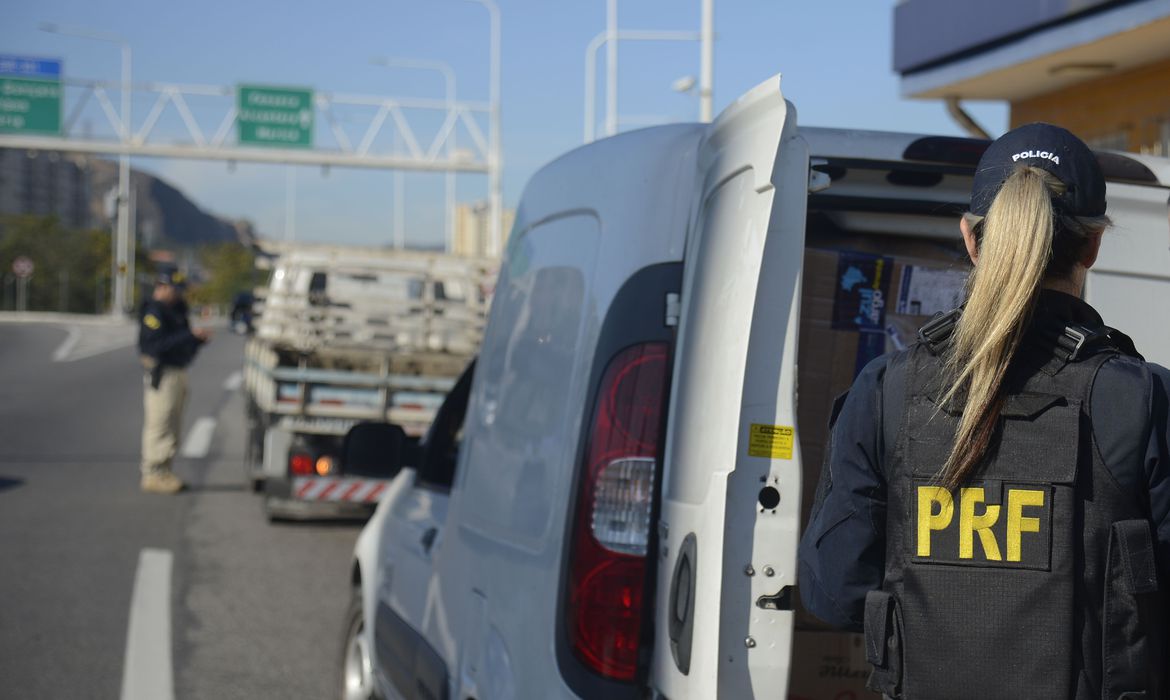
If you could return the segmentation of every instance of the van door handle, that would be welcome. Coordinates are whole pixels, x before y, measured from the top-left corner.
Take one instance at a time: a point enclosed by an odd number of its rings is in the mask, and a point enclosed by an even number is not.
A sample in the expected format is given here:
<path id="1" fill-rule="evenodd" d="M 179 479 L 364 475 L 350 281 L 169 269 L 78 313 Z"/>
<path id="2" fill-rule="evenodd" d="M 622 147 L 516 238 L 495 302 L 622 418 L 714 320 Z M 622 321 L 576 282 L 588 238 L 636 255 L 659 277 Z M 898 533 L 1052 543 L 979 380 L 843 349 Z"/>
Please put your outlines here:
<path id="1" fill-rule="evenodd" d="M 429 555 L 436 539 L 437 539 L 438 529 L 434 527 L 429 527 L 423 534 L 420 540 L 421 545 L 424 553 Z"/>
<path id="2" fill-rule="evenodd" d="M 679 671 L 689 676 L 694 628 L 695 588 L 697 581 L 697 536 L 692 532 L 687 534 L 681 545 L 672 576 L 668 601 L 668 634 L 672 656 Z"/>

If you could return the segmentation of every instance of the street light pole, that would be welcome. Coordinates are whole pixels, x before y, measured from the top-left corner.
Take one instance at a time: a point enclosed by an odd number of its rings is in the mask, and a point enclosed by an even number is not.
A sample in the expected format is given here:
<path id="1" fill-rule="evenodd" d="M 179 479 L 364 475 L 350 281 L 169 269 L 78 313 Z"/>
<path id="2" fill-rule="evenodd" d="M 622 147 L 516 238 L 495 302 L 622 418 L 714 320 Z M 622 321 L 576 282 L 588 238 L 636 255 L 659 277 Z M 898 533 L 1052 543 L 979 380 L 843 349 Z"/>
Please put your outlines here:
<path id="1" fill-rule="evenodd" d="M 111 312 L 115 315 L 129 312 L 127 289 L 128 273 L 133 274 L 132 270 L 135 242 L 130 234 L 129 198 L 130 176 L 129 155 L 124 151 L 119 158 L 119 184 L 117 210 L 117 234 L 113 243 L 114 263 L 114 286 Z M 121 107 L 119 136 L 124 149 L 129 146 L 131 139 L 131 75 L 132 51 L 129 42 L 120 36 L 78 28 L 66 28 L 50 23 L 41 23 L 40 28 L 44 32 L 121 44 Z"/>
<path id="2" fill-rule="evenodd" d="M 618 125 L 618 73 L 617 69 L 618 53 L 618 39 L 617 0 L 607 0 L 607 12 L 606 47 L 607 51 L 606 104 L 606 115 L 605 126 L 606 136 L 612 136 L 617 133 Z"/>
<path id="3" fill-rule="evenodd" d="M 500 255 L 502 202 L 501 179 L 502 163 L 500 129 L 500 50 L 500 18 L 499 9 L 494 0 L 468 0 L 482 5 L 489 11 L 491 37 L 490 42 L 491 64 L 490 93 L 489 97 L 491 116 L 489 144 L 489 204 L 490 210 L 489 237 L 487 252 L 490 257 Z"/>
<path id="4" fill-rule="evenodd" d="M 128 153 L 124 153 L 120 156 L 119 167 L 119 209 L 118 238 L 123 249 L 116 280 L 115 294 L 119 294 L 117 283 L 120 283 L 121 305 L 115 299 L 115 307 L 125 313 L 132 312 L 134 288 L 136 237 L 131 234 L 131 225 L 130 162 Z M 122 65 L 121 126 L 121 138 L 124 145 L 129 145 L 131 138 L 131 48 L 128 42 L 122 41 L 121 54 Z"/>
<path id="5" fill-rule="evenodd" d="M 296 196 L 296 173 L 295 166 L 288 164 L 286 166 L 286 195 L 285 224 L 284 241 L 289 242 L 295 240 L 295 218 L 296 212 L 295 208 Z"/>
<path id="6" fill-rule="evenodd" d="M 585 106 L 584 142 L 588 143 L 594 140 L 595 127 L 596 53 L 603 43 L 607 47 L 606 111 L 604 131 L 606 136 L 615 135 L 619 129 L 617 50 L 618 41 L 637 40 L 698 41 L 700 45 L 699 118 L 701 122 L 710 122 L 713 118 L 713 78 L 714 0 L 701 0 L 701 27 L 698 33 L 670 31 L 622 31 L 618 29 L 617 14 L 617 0 L 607 0 L 607 28 L 591 40 L 586 49 Z"/>
<path id="7" fill-rule="evenodd" d="M 595 36 L 587 46 L 585 53 L 584 139 L 585 143 L 593 142 L 595 135 L 596 55 L 601 46 L 610 42 L 608 31 L 603 31 Z M 617 31 L 613 41 L 683 41 L 692 42 L 700 39 L 700 33 L 682 31 L 636 30 Z M 610 106 L 616 105 L 616 101 L 607 104 L 607 113 Z"/>
<path id="8" fill-rule="evenodd" d="M 429 70 L 437 71 L 443 76 L 445 87 L 445 98 L 448 114 L 447 118 L 453 122 L 450 134 L 447 138 L 445 151 L 449 161 L 453 158 L 456 140 L 457 124 L 455 112 L 456 78 L 454 71 L 448 63 L 440 61 L 400 58 L 375 57 L 370 60 L 372 64 L 390 68 Z M 449 253 L 454 249 L 455 209 L 455 171 L 448 170 L 445 175 L 445 248 Z M 400 187 L 399 181 L 397 177 L 395 182 L 396 198 Z M 396 231 L 396 247 L 400 247 Z M 396 221 L 398 216 L 396 203 Z"/>
<path id="9" fill-rule="evenodd" d="M 701 0 L 701 22 L 700 35 L 701 53 L 699 91 L 700 113 L 700 121 L 706 123 L 712 122 L 713 116 L 713 82 L 714 0 Z"/>

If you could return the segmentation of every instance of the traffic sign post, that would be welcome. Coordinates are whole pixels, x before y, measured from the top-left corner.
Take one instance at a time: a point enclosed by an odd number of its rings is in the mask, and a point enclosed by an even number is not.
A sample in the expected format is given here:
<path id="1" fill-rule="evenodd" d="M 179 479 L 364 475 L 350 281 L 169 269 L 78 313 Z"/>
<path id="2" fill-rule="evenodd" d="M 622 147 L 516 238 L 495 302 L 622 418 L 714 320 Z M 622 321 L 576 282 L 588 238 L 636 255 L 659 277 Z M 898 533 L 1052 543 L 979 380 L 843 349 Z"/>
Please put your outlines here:
<path id="1" fill-rule="evenodd" d="M 51 135 L 60 135 L 62 104 L 61 61 L 8 55 L 0 55 L 0 133 L 13 133 Z"/>
<path id="2" fill-rule="evenodd" d="M 26 278 L 32 275 L 34 270 L 34 264 L 32 260 L 25 256 L 18 256 L 13 260 L 12 267 L 13 272 L 17 277 Z"/>
<path id="3" fill-rule="evenodd" d="M 240 145 L 295 147 L 311 148 L 314 122 L 313 90 L 305 88 L 293 88 L 241 85 L 237 89 L 237 113 L 238 141 Z"/>
<path id="4" fill-rule="evenodd" d="M 18 256 L 13 260 L 12 267 L 13 272 L 16 277 L 16 311 L 27 311 L 28 284 L 34 270 L 34 264 L 32 260 L 25 256 Z"/>

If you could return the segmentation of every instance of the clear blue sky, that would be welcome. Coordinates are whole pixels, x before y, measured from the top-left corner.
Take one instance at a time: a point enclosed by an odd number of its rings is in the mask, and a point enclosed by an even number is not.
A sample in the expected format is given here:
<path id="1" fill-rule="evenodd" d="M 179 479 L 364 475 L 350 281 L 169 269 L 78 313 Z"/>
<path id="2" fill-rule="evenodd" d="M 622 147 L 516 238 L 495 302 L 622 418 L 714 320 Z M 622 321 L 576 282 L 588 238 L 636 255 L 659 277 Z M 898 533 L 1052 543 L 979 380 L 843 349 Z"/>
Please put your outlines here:
<path id="1" fill-rule="evenodd" d="M 67 77 L 118 79 L 120 53 L 114 44 L 49 34 L 36 29 L 44 21 L 120 34 L 133 44 L 134 81 L 230 85 L 246 82 L 311 86 L 318 91 L 441 98 L 444 86 L 436 74 L 370 66 L 370 57 L 383 55 L 444 60 L 455 68 L 460 99 L 486 100 L 488 88 L 488 20 L 483 7 L 463 0 L 293 2 L 205 0 L 194 4 L 149 0 L 40 0 L 8 3 L 0 29 L 0 52 L 62 58 Z M 951 134 L 960 134 L 940 103 L 901 99 L 891 64 L 892 0 L 778 2 L 771 0 L 716 0 L 715 91 L 716 111 L 771 74 L 784 73 L 783 92 L 796 106 L 801 124 Z M 498 0 L 502 13 L 504 202 L 514 207 L 528 178 L 544 163 L 582 142 L 585 46 L 605 25 L 605 0 Z M 298 168 L 296 226 L 297 239 L 368 244 L 389 243 L 393 218 L 392 175 L 383 171 Z M 265 236 L 280 237 L 285 229 L 285 166 L 239 164 L 231 172 L 225 163 L 136 158 L 133 165 L 168 179 L 204 208 L 221 215 L 252 219 Z M 619 103 L 622 116 L 670 121 L 695 119 L 698 98 L 670 91 L 676 77 L 698 73 L 698 44 L 622 44 Z M 619 18 L 622 29 L 698 29 L 699 0 L 620 0 Z M 408 174 L 406 214 L 409 241 L 440 240 L 442 175 Z M 1005 105 L 975 105 L 971 111 L 992 132 L 1006 128 Z M 457 190 L 461 202 L 482 198 L 487 190 L 485 176 L 460 175 Z M 152 103 L 144 95 L 133 103 L 138 126 Z M 100 131 L 103 119 L 95 106 L 81 121 Z M 171 114 L 159 124 L 164 133 L 178 133 L 178 117 Z M 213 108 L 194 106 L 198 118 L 215 121 Z M 364 126 L 355 114 L 349 132 L 359 134 Z M 422 132 L 429 128 L 425 115 L 416 118 Z M 599 81 L 598 115 L 604 89 Z"/>

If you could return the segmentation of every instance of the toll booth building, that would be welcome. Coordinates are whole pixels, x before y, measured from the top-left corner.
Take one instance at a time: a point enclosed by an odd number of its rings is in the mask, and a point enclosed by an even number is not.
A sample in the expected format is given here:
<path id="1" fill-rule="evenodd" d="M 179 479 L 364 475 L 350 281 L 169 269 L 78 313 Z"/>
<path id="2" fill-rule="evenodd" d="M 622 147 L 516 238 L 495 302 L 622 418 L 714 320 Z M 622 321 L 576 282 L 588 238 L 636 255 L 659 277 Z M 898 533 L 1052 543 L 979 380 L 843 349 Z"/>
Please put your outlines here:
<path id="1" fill-rule="evenodd" d="M 905 97 L 946 100 L 953 116 L 975 134 L 979 131 L 962 110 L 964 101 L 992 100 L 1009 102 L 1011 127 L 1036 121 L 1046 121 L 1065 126 L 1095 147 L 1170 157 L 1170 0 L 902 0 L 894 8 L 894 67 L 901 77 L 901 92 Z"/>

